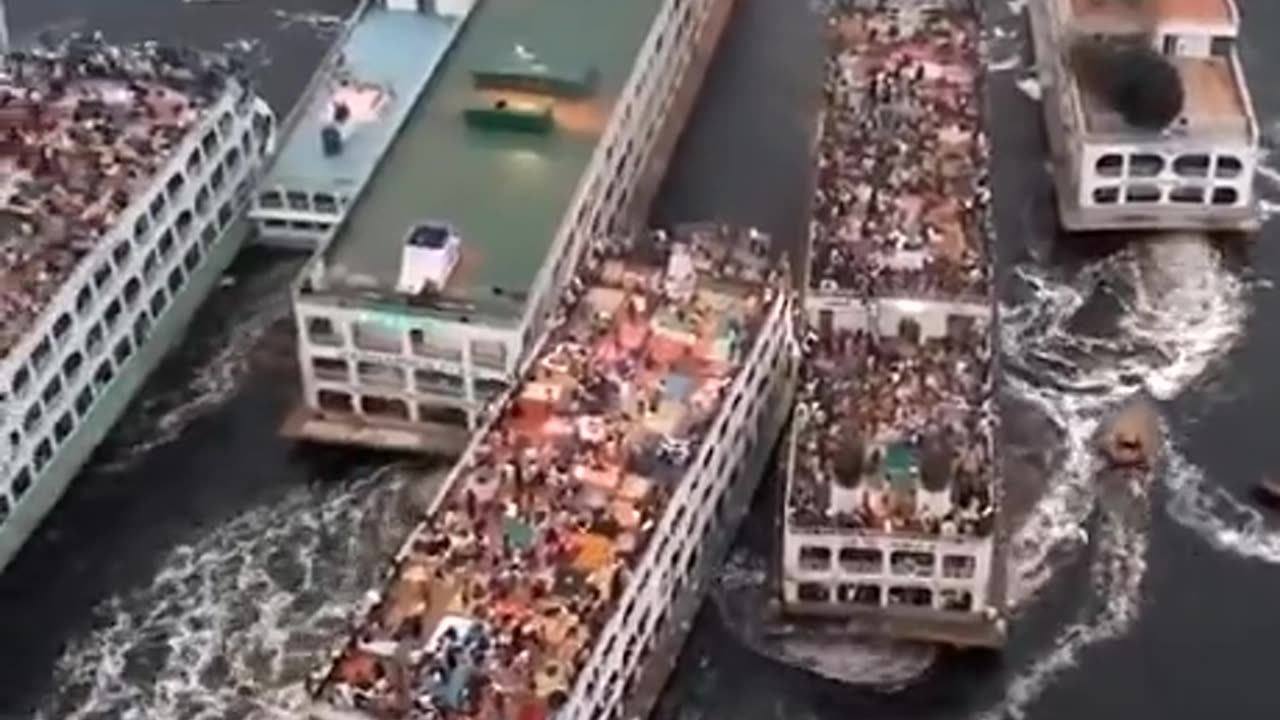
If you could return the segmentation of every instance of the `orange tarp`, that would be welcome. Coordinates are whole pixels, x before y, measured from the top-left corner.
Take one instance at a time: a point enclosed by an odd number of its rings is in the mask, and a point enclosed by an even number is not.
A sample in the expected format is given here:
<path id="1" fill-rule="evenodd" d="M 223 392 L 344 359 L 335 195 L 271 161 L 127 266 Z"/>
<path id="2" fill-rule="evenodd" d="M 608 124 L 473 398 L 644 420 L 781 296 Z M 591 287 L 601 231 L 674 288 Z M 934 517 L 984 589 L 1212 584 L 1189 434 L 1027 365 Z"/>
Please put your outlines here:
<path id="1" fill-rule="evenodd" d="M 593 533 L 582 533 L 577 535 L 577 553 L 574 563 L 577 568 L 586 572 L 592 572 L 608 566 L 613 560 L 613 542 L 605 536 Z"/>

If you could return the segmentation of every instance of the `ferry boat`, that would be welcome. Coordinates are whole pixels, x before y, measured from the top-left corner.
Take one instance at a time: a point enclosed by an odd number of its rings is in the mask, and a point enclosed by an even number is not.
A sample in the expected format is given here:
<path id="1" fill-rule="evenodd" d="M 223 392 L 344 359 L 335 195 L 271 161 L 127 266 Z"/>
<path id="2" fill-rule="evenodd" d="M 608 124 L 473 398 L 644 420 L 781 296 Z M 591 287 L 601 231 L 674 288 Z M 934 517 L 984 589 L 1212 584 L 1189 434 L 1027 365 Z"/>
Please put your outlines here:
<path id="1" fill-rule="evenodd" d="M 0 315 L 0 569 L 12 559 L 169 349 L 238 250 L 245 233 L 236 220 L 264 156 L 272 151 L 274 120 L 269 107 L 255 95 L 243 76 L 223 59 L 162 45 L 110 46 L 95 37 L 74 37 L 59 47 L 9 51 L 0 62 Z"/>
<path id="2" fill-rule="evenodd" d="M 372 718 L 506 718 L 577 720 L 647 717 L 672 667 L 710 576 L 719 566 L 791 411 L 796 362 L 790 273 L 774 259 L 767 236 L 752 230 L 704 224 L 654 234 L 642 242 L 593 242 L 518 382 L 504 392 L 435 497 L 426 517 L 405 542 L 384 582 L 355 613 L 351 633 L 309 681 L 315 702 L 304 713 L 317 720 Z"/>
<path id="3" fill-rule="evenodd" d="M 828 19 L 830 45 L 812 222 L 801 375 L 785 463 L 775 640 L 790 630 L 829 637 L 884 636 L 964 647 L 999 647 L 1005 638 L 1003 552 L 999 531 L 1000 490 L 994 401 L 992 264 L 979 17 L 967 1 L 837 4 Z"/>
<path id="4" fill-rule="evenodd" d="M 341 166 L 346 182 L 321 191 L 295 182 L 307 172 L 275 172 L 255 202 L 255 215 L 277 232 L 324 236 L 293 290 L 303 399 L 282 427 L 287 436 L 307 440 L 456 455 L 484 422 L 484 409 L 508 389 L 554 313 L 560 293 L 592 238 L 632 229 L 641 224 L 733 4 L 733 0 L 561 0 L 550 4 L 515 0 L 438 0 L 421 3 L 380 0 L 352 33 L 352 42 L 374 20 L 403 33 L 420 24 L 423 53 L 416 81 L 404 81 L 379 120 L 368 121 L 345 140 L 328 133 L 335 156 L 321 157 L 323 129 L 313 122 L 286 143 L 280 157 L 293 157 L 293 142 L 300 143 L 298 168 Z M 439 248 L 414 244 L 430 229 L 446 229 Z M 354 50 L 344 54 L 348 68 L 373 61 Z M 321 124 L 331 103 L 320 101 Z"/>
<path id="5" fill-rule="evenodd" d="M 1028 4 L 1061 224 L 1068 231 L 1119 230 L 1162 230 L 1253 231 L 1261 225 L 1262 212 L 1253 185 L 1259 154 L 1259 129 L 1237 50 L 1240 15 L 1233 0 L 1045 0 Z"/>

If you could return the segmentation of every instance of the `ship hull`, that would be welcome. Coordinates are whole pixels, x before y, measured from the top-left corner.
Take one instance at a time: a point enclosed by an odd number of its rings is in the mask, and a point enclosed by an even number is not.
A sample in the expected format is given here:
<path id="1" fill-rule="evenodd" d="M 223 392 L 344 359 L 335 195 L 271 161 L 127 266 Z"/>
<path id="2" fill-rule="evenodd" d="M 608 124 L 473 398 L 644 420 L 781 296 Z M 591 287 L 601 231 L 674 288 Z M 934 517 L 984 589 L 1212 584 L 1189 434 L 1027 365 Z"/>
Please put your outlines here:
<path id="1" fill-rule="evenodd" d="M 13 510 L 12 516 L 0 527 L 0 572 L 4 569 L 65 492 L 73 479 L 143 387 L 145 380 L 180 340 L 197 309 L 215 286 L 244 242 L 247 226 L 238 222 L 231 225 L 220 237 L 156 323 L 146 342 L 121 366 L 113 381 L 100 395 L 84 419 L 77 425 L 45 469 L 33 479 L 31 488 Z"/>
<path id="2" fill-rule="evenodd" d="M 669 613 L 670 620 L 654 639 L 654 648 L 638 673 L 620 716 L 625 719 L 646 718 L 652 713 L 675 666 L 697 613 L 712 584 L 715 573 L 721 567 L 763 477 L 770 469 L 769 461 L 789 417 L 794 394 L 794 377 L 776 380 L 764 421 L 740 481 L 729 484 L 726 511 L 709 531 L 702 546 L 700 564 L 691 574 L 692 580 L 684 591 L 674 598 Z M 657 137 L 636 188 L 634 205 L 629 210 L 637 225 L 647 213 L 665 175 L 683 130 L 700 94 L 705 77 L 738 0 L 719 0 L 713 7 L 695 46 L 695 54 L 675 94 L 668 120 Z"/>
<path id="3" fill-rule="evenodd" d="M 623 719 L 644 718 L 651 714 L 674 668 L 697 613 L 723 567 L 739 528 L 748 511 L 762 480 L 772 468 L 771 461 L 778 444 L 772 440 L 780 437 L 789 419 L 795 385 L 792 377 L 777 382 L 758 436 L 761 440 L 751 449 L 742 480 L 730 485 L 725 514 L 709 532 L 703 545 L 700 564 L 692 575 L 695 579 L 682 594 L 674 599 L 670 612 L 671 620 L 655 640 L 654 650 L 638 676 L 633 691 L 624 707 Z"/>

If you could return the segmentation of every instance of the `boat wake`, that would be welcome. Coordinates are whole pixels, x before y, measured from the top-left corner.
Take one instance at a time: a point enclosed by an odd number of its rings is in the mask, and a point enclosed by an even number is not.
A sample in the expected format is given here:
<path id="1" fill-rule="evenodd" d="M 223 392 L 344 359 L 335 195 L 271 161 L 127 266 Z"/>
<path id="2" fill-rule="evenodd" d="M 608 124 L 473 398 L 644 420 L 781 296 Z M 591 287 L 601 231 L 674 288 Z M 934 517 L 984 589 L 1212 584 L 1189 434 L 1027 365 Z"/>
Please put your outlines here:
<path id="1" fill-rule="evenodd" d="M 1145 391 L 1158 400 L 1169 400 L 1185 390 L 1227 353 L 1242 332 L 1247 313 L 1244 282 L 1226 266 L 1218 250 L 1201 237 L 1173 236 L 1124 250 L 1069 276 L 1042 268 L 1022 267 L 1016 272 L 1017 292 L 1026 299 L 1003 311 L 1002 340 L 1009 390 L 1040 412 L 1060 431 L 1063 446 L 1057 471 L 1048 480 L 1044 495 L 1014 534 L 1011 555 L 1011 597 L 1015 610 L 1025 609 L 1053 578 L 1054 572 L 1089 544 L 1091 594 L 1074 620 L 1012 678 L 1001 702 L 980 716 L 985 720 L 1021 717 L 1057 675 L 1073 667 L 1086 647 L 1123 635 L 1139 617 L 1148 543 L 1149 485 L 1125 498 L 1097 490 L 1117 479 L 1108 476 L 1091 445 L 1102 421 L 1133 395 Z M 1165 434 L 1161 458 L 1152 474 L 1172 490 L 1171 506 L 1206 508 L 1205 504 L 1190 501 L 1193 469 Z M 1223 517 L 1207 511 L 1198 516 L 1203 524 Z"/>
<path id="2" fill-rule="evenodd" d="M 389 466 L 364 470 L 346 482 L 298 488 L 278 501 L 235 518 L 190 545 L 179 547 L 165 559 L 151 586 L 110 600 L 102 607 L 99 628 L 73 644 L 60 659 L 55 673 L 58 692 L 38 714 L 36 719 L 187 718 L 193 720 L 273 717 L 280 708 L 296 707 L 304 698 L 301 682 L 345 622 L 347 614 L 403 538 L 411 520 L 404 494 L 423 490 Z"/>
<path id="3" fill-rule="evenodd" d="M 1268 528 L 1261 512 L 1245 504 L 1225 489 L 1212 483 L 1201 470 L 1183 458 L 1177 457 L 1164 481 L 1171 492 L 1167 505 L 1168 514 L 1180 524 L 1196 533 L 1216 549 L 1242 557 L 1280 565 L 1280 529 Z"/>
<path id="4" fill-rule="evenodd" d="M 240 319 L 224 331 L 214 335 L 212 352 L 178 388 L 148 396 L 131 418 L 127 418 L 116 431 L 123 437 L 118 448 L 104 461 L 94 467 L 98 472 L 118 472 L 128 469 L 150 450 L 173 441 L 194 421 L 222 404 L 239 389 L 249 373 L 253 352 L 272 327 L 290 315 L 290 299 L 288 293 L 282 290 L 296 272 L 296 264 L 288 263 L 251 278 L 243 288 L 237 287 L 224 291 L 230 298 L 212 297 L 211 303 L 232 305 Z"/>

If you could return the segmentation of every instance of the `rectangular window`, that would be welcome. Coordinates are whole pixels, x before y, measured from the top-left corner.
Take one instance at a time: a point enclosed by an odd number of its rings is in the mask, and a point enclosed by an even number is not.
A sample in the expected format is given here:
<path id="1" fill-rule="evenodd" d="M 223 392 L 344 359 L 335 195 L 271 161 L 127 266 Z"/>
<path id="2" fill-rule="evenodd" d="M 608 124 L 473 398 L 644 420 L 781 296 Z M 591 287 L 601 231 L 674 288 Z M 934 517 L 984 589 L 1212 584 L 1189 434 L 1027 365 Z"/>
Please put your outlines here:
<path id="1" fill-rule="evenodd" d="M 93 395 L 92 391 L 89 387 L 85 387 L 78 395 L 75 401 L 74 406 L 76 412 L 79 416 L 84 417 L 90 409 L 93 403 Z"/>
<path id="2" fill-rule="evenodd" d="M 181 268 L 175 267 L 171 272 L 168 278 L 167 285 L 171 293 L 177 293 L 182 286 L 183 280 L 183 276 Z"/>
<path id="3" fill-rule="evenodd" d="M 158 317 L 165 307 L 166 303 L 166 297 L 164 289 L 160 288 L 155 291 L 150 301 L 149 308 L 153 316 Z"/>

